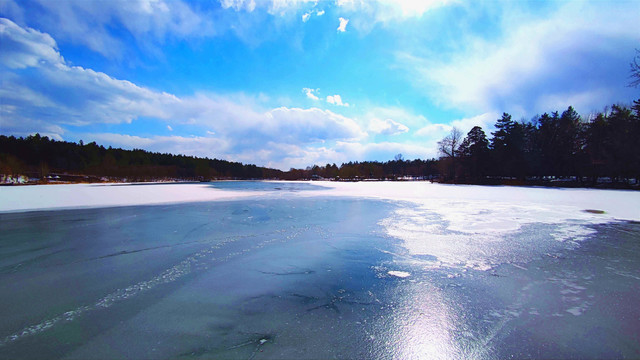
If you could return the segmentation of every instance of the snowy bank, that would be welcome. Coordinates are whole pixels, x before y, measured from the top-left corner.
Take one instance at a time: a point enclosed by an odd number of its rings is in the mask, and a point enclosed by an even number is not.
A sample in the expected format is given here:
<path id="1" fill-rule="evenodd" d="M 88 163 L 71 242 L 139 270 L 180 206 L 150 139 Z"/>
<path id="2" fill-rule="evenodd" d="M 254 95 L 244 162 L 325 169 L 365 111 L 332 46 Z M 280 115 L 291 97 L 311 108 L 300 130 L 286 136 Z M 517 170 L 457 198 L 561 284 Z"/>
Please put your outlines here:
<path id="1" fill-rule="evenodd" d="M 170 184 L 72 184 L 0 187 L 0 212 L 64 209 L 94 207 L 104 207 L 144 205 L 190 202 L 226 200 L 260 195 L 264 192 L 250 191 L 252 192 L 214 189 L 211 185 L 204 183 Z"/>
<path id="2" fill-rule="evenodd" d="M 262 191 L 251 191 L 216 188 L 206 183 L 170 184 L 79 184 L 0 187 L 0 212 L 71 208 L 124 206 L 226 200 L 273 195 L 310 197 L 317 196 L 359 197 L 398 201 L 408 201 L 418 204 L 420 209 L 437 213 L 449 222 L 449 229 L 464 232 L 515 230 L 525 223 L 537 222 L 554 223 L 571 219 L 598 223 L 616 220 L 629 220 L 640 221 L 640 192 L 621 190 L 571 189 L 528 187 L 458 185 L 434 184 L 427 182 L 311 182 L 326 189 L 290 192 Z M 281 182 L 288 185 L 296 182 Z"/>
<path id="3" fill-rule="evenodd" d="M 399 208 L 380 222 L 388 235 L 402 240 L 405 248 L 413 255 L 427 255 L 437 260 L 420 262 L 422 267 L 462 267 L 480 270 L 488 270 L 500 263 L 525 260 L 527 253 L 539 253 L 541 248 L 551 248 L 553 243 L 577 243 L 592 236 L 595 232 L 591 225 L 608 223 L 623 220 L 640 221 L 640 192 L 619 190 L 573 189 L 530 187 L 456 185 L 433 184 L 426 182 L 377 182 L 341 183 L 329 182 L 321 185 L 331 187 L 330 191 L 304 192 L 308 196 L 328 195 L 372 198 L 398 202 Z M 529 240 L 513 242 L 510 235 L 523 230 L 526 225 L 547 226 L 545 230 L 528 234 Z M 519 256 L 513 257 L 514 247 L 522 251 Z"/>

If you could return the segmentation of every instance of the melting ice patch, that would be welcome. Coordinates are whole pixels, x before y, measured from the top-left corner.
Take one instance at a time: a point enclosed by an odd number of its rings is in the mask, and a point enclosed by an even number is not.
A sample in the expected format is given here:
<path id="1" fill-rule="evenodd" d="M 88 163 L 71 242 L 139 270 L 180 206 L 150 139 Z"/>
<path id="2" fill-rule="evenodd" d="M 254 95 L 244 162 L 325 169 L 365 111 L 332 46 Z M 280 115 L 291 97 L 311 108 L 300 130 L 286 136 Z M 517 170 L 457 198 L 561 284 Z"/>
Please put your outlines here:
<path id="1" fill-rule="evenodd" d="M 582 224 L 563 224 L 558 227 L 551 235 L 555 240 L 560 241 L 565 241 L 569 240 L 577 242 L 584 240 L 597 232 L 595 230 L 587 227 Z"/>
<path id="2" fill-rule="evenodd" d="M 593 215 L 564 206 L 549 206 L 506 203 L 483 201 L 455 201 L 434 200 L 417 204 L 404 203 L 387 218 L 380 222 L 388 235 L 402 240 L 404 246 L 412 257 L 411 261 L 421 263 L 425 269 L 444 266 L 449 267 L 460 267 L 484 271 L 490 270 L 499 264 L 525 262 L 535 254 L 544 254 L 554 242 L 578 242 L 587 238 L 596 232 L 587 226 L 593 223 Z M 544 231 L 524 230 L 528 226 L 544 226 Z M 427 260 L 421 259 L 425 256 L 430 256 Z"/>
<path id="3" fill-rule="evenodd" d="M 409 277 L 411 274 L 408 272 L 403 271 L 391 270 L 392 271 L 388 271 L 388 274 L 395 277 L 404 278 Z"/>
<path id="4" fill-rule="evenodd" d="M 254 237 L 254 235 L 228 237 L 189 256 L 177 264 L 150 279 L 117 290 L 101 298 L 92 304 L 79 307 L 42 321 L 36 324 L 28 326 L 17 332 L 0 339 L 0 348 L 14 341 L 43 332 L 60 323 L 70 322 L 86 313 L 108 308 L 117 303 L 144 293 L 158 286 L 176 281 L 194 272 L 206 270 L 215 262 L 225 262 L 232 258 L 263 247 L 268 244 L 281 240 L 276 237 L 267 237 L 263 240 L 255 243 L 251 246 L 238 251 L 229 253 L 221 257 L 217 257 L 217 250 L 226 245 L 242 239 Z M 275 232 L 262 234 L 283 234 L 288 239 L 299 236 L 299 232 L 291 231 L 277 230 Z"/>

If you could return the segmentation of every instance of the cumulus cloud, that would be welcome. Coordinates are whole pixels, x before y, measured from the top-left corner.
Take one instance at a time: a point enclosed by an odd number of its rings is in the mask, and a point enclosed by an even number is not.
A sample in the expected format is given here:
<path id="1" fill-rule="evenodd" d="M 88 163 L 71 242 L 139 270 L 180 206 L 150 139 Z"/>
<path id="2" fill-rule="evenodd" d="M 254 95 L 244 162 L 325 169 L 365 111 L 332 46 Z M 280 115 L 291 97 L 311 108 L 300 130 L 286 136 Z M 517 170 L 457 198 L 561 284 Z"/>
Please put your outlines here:
<path id="1" fill-rule="evenodd" d="M 252 12 L 255 8 L 256 4 L 254 0 L 220 0 L 220 2 L 221 6 L 225 9 L 227 9 L 231 8 L 237 11 L 239 11 L 244 10 L 248 12 Z"/>
<path id="2" fill-rule="evenodd" d="M 296 11 L 300 6 L 304 6 L 305 4 L 310 3 L 316 4 L 318 0 L 272 0 L 268 1 L 260 1 L 261 5 L 268 7 L 268 12 L 273 15 L 283 15 L 290 11 Z"/>
<path id="3" fill-rule="evenodd" d="M 80 133 L 75 136 L 84 139 L 91 139 L 107 146 L 119 147 L 131 149 L 136 148 L 143 148 L 151 151 L 164 152 L 194 156 L 225 159 L 226 160 L 255 164 L 286 170 L 293 168 L 304 168 L 313 164 L 335 163 L 339 164 L 356 159 L 364 159 L 371 154 L 382 154 L 390 159 L 399 152 L 406 154 L 420 154 L 422 150 L 412 151 L 421 147 L 388 144 L 379 146 L 370 146 L 362 145 L 357 142 L 339 142 L 330 146 L 306 146 L 302 144 L 292 144 L 273 141 L 266 142 L 257 147 L 241 151 L 234 149 L 233 143 L 220 138 L 213 137 L 191 136 L 135 136 L 123 134 L 107 133 Z"/>
<path id="4" fill-rule="evenodd" d="M 495 122 L 500 118 L 502 114 L 497 112 L 488 112 L 469 117 L 453 120 L 450 125 L 459 129 L 465 134 L 469 131 L 475 126 L 479 126 L 490 136 L 489 132 L 493 129 Z"/>
<path id="5" fill-rule="evenodd" d="M 419 18 L 429 11 L 452 4 L 461 2 L 457 0 L 353 0 L 339 0 L 335 3 L 343 12 L 347 12 L 353 20 L 353 25 L 356 30 L 367 32 L 371 30 L 375 25 L 380 23 L 385 25 L 404 21 L 408 19 Z"/>
<path id="6" fill-rule="evenodd" d="M 318 89 L 304 88 L 303 87 L 303 91 L 306 95 L 306 97 L 312 100 L 319 100 L 318 96 L 317 96 L 313 93 L 318 91 Z"/>
<path id="7" fill-rule="evenodd" d="M 447 136 L 454 127 L 460 130 L 464 136 L 475 126 L 480 126 L 489 138 L 491 136 L 491 132 L 494 128 L 495 121 L 500 118 L 501 114 L 494 112 L 488 112 L 478 115 L 454 120 L 446 124 L 438 123 L 430 123 L 422 127 L 415 132 L 414 135 L 423 139 L 434 146 L 436 142 Z"/>
<path id="8" fill-rule="evenodd" d="M 162 118 L 166 118 L 165 109 L 179 103 L 179 99 L 173 95 L 155 92 L 127 81 L 115 79 L 103 73 L 80 67 L 68 65 L 59 53 L 55 42 L 49 35 L 30 28 L 22 28 L 7 19 L 0 19 L 0 34 L 4 45 L 0 61 L 10 69 L 2 71 L 2 102 L 18 109 L 17 116 L 28 118 L 53 118 L 58 123 L 81 125 L 91 122 L 116 123 L 132 121 L 136 117 L 144 116 Z M 12 71 L 11 68 L 32 68 L 34 71 Z"/>
<path id="9" fill-rule="evenodd" d="M 330 95 L 325 98 L 326 102 L 335 106 L 350 107 L 349 103 L 343 102 L 341 96 L 336 94 L 337 95 Z M 303 92 L 304 92 L 307 98 L 316 101 L 321 99 L 316 95 L 319 93 L 319 89 L 303 88 Z"/>
<path id="10" fill-rule="evenodd" d="M 338 142 L 334 147 L 335 151 L 346 155 L 346 159 L 350 161 L 363 161 L 373 159 L 385 159 L 392 160 L 397 153 L 401 153 L 405 159 L 413 159 L 420 158 L 422 159 L 435 157 L 438 153 L 434 142 L 433 146 L 421 143 L 420 144 L 391 142 L 371 143 L 345 142 Z"/>
<path id="11" fill-rule="evenodd" d="M 420 17 L 430 10 L 452 3 L 457 2 L 456 0 L 337 0 L 334 4 L 343 11 L 347 11 L 355 15 L 361 14 L 371 19 L 375 22 L 385 22 L 407 18 Z M 266 8 L 269 13 L 273 15 L 284 15 L 290 12 L 294 12 L 311 4 L 315 7 L 319 3 L 318 0 L 267 0 L 255 2 L 254 0 L 220 0 L 222 7 L 226 9 L 233 9 L 237 11 L 247 10 L 252 11 L 256 8 Z M 325 10 L 315 10 L 316 15 L 321 16 L 325 14 Z M 311 15 L 315 11 L 308 11 L 307 14 Z"/>
<path id="12" fill-rule="evenodd" d="M 368 130 L 373 133 L 377 134 L 388 135 L 396 135 L 408 132 L 409 128 L 406 126 L 391 119 L 386 119 L 382 120 L 377 118 L 372 118 L 369 124 Z"/>
<path id="13" fill-rule="evenodd" d="M 302 20 L 303 22 L 307 22 L 310 19 L 311 15 L 315 13 L 317 17 L 318 16 L 321 16 L 325 14 L 325 11 L 323 10 L 312 10 L 307 12 L 302 15 Z"/>
<path id="14" fill-rule="evenodd" d="M 349 22 L 349 19 L 347 19 L 340 17 L 339 20 L 339 26 L 337 29 L 338 32 L 344 32 L 346 31 L 346 27 Z"/>
<path id="15" fill-rule="evenodd" d="M 125 45 L 113 32 L 113 28 L 117 27 L 127 32 L 145 48 L 150 48 L 150 43 L 161 42 L 170 37 L 198 37 L 214 35 L 216 27 L 211 18 L 206 14 L 196 11 L 188 3 L 178 0 L 112 1 L 96 1 L 74 0 L 56 1 L 34 0 L 30 7 L 27 2 L 22 4 L 31 15 L 29 20 L 58 39 L 65 39 L 77 44 L 83 45 L 96 52 L 110 58 L 122 57 Z"/>
<path id="16" fill-rule="evenodd" d="M 414 0 L 378 0 L 377 2 L 381 5 L 381 9 L 378 14 L 381 20 L 386 19 L 390 19 L 392 16 L 397 17 L 420 17 L 428 11 L 448 4 L 452 2 L 451 0 L 422 0 L 418 1 Z M 386 16 L 382 13 L 387 13 Z"/>
<path id="17" fill-rule="evenodd" d="M 422 115 L 413 113 L 404 108 L 398 107 L 373 107 L 365 116 L 366 119 L 391 119 L 412 128 L 420 128 L 426 124 L 430 123 L 428 119 Z"/>
<path id="18" fill-rule="evenodd" d="M 279 107 L 274 109 L 263 109 L 250 97 L 198 93 L 191 96 L 179 96 L 146 88 L 125 80 L 116 79 L 104 73 L 67 64 L 57 50 L 55 41 L 48 35 L 29 28 L 22 28 L 3 18 L 0 29 L 3 42 L 10 44 L 0 56 L 4 69 L 0 68 L 2 115 L 2 131 L 18 134 L 29 133 L 36 129 L 42 132 L 46 131 L 60 138 L 69 138 L 68 124 L 80 129 L 88 125 L 96 126 L 106 123 L 130 123 L 142 117 L 164 122 L 170 132 L 173 124 L 185 124 L 201 134 L 215 135 L 215 142 L 208 137 L 156 137 L 142 138 L 127 135 L 94 137 L 120 144 L 139 142 L 138 147 L 153 144 L 152 150 L 177 151 L 201 156 L 216 156 L 215 152 L 207 153 L 207 144 L 215 143 L 231 158 L 237 158 L 244 154 L 254 154 L 267 149 L 272 144 L 286 144 L 302 148 L 330 141 L 354 141 L 367 136 L 353 119 L 328 110 Z M 30 71 L 21 71 L 20 67 L 26 66 Z"/>
<path id="19" fill-rule="evenodd" d="M 112 133 L 79 133 L 75 135 L 80 138 L 90 139 L 104 145 L 129 149 L 138 148 L 144 148 L 145 150 L 157 152 L 169 152 L 169 153 L 212 158 L 226 156 L 230 144 L 223 139 L 217 138 L 197 136 L 151 136 L 147 137 Z"/>
<path id="20" fill-rule="evenodd" d="M 10 68 L 18 69 L 37 66 L 41 60 L 53 64 L 64 62 L 57 49 L 57 45 L 54 39 L 50 35 L 28 28 L 24 29 L 8 19 L 0 18 L 0 42 L 2 45 L 2 50 L 0 53 L 0 63 Z"/>
<path id="21" fill-rule="evenodd" d="M 276 130 L 274 140 L 278 141 L 282 140 L 293 143 L 310 142 L 339 139 L 356 139 L 364 137 L 366 134 L 362 131 L 357 123 L 352 119 L 332 112 L 328 110 L 323 110 L 316 108 L 307 109 L 293 108 L 286 108 L 282 107 L 271 110 L 266 113 L 267 120 L 263 126 L 268 130 Z"/>
<path id="22" fill-rule="evenodd" d="M 452 129 L 452 126 L 447 124 L 429 124 L 419 129 L 414 134 L 418 136 L 429 137 L 440 137 L 448 132 Z"/>
<path id="23" fill-rule="evenodd" d="M 347 107 L 350 105 L 347 103 L 343 103 L 342 99 L 340 95 L 331 95 L 326 97 L 326 101 L 331 104 L 338 106 L 342 106 Z"/>

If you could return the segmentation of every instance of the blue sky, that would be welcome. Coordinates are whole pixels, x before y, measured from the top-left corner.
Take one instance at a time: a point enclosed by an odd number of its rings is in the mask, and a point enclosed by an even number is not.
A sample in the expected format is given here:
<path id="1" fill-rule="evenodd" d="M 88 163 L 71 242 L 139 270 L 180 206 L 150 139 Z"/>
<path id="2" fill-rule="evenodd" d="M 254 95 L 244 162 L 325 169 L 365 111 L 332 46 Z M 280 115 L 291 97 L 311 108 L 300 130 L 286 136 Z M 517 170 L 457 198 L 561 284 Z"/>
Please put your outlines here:
<path id="1" fill-rule="evenodd" d="M 150 0 L 139 1 L 31 0 L 0 0 L 0 134 L 23 136 L 38 132 L 59 140 L 97 142 L 106 146 L 135 148 L 232 160 L 284 169 L 355 160 L 389 160 L 401 152 L 406 159 L 437 157 L 436 143 L 455 126 L 466 132 L 478 124 L 488 133 L 502 112 L 509 112 L 517 119 L 574 106 L 584 117 L 613 103 L 628 103 L 640 97 L 639 89 L 629 88 L 629 64 L 640 45 L 640 1 L 466 1 L 462 0 L 376 1 L 229 0 L 211 1 Z"/>

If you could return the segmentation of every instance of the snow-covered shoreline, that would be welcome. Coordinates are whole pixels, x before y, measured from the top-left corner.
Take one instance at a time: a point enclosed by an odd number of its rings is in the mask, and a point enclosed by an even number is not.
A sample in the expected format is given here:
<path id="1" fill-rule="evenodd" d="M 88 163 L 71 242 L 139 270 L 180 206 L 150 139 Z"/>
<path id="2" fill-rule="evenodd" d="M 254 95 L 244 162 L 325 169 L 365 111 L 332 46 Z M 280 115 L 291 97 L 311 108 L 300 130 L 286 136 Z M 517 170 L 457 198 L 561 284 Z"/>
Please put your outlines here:
<path id="1" fill-rule="evenodd" d="M 138 184 L 110 183 L 108 184 L 64 184 L 29 186 L 18 186 L 0 187 L 0 212 L 19 212 L 43 210 L 51 210 L 146 205 L 227 200 L 264 194 L 256 191 L 249 192 L 216 189 L 205 183 L 168 183 Z"/>
<path id="2" fill-rule="evenodd" d="M 224 325 L 233 321 L 252 324 L 276 324 L 279 338 L 288 339 L 286 333 L 295 319 L 307 319 L 301 329 L 318 327 L 317 319 L 329 319 L 323 326 L 349 323 L 325 304 L 371 318 L 415 316 L 419 328 L 474 333 L 473 344 L 485 338 L 494 339 L 494 333 L 536 329 L 542 334 L 559 325 L 569 333 L 593 323 L 608 324 L 611 335 L 633 314 L 638 274 L 634 261 L 637 254 L 637 224 L 593 225 L 640 218 L 640 193 L 631 191 L 449 185 L 420 182 L 270 182 L 266 183 L 88 184 L 0 187 L 0 217 L 7 253 L 1 264 L 7 273 L 6 321 L 0 347 L 19 350 L 67 330 L 71 321 L 85 325 L 112 315 L 115 319 L 106 331 L 95 334 L 71 353 L 71 357 L 86 358 L 104 343 L 122 343 L 123 339 L 147 334 L 154 343 L 141 341 L 137 351 L 148 354 L 147 343 L 156 344 L 158 337 L 183 339 L 185 326 L 167 326 L 174 315 L 199 333 L 209 331 L 214 336 L 224 336 L 227 327 L 210 327 L 212 318 Z M 470 324 L 452 321 L 450 330 L 443 326 L 445 320 L 424 316 L 435 308 L 442 314 L 473 320 Z M 130 206 L 130 207 L 67 212 L 21 213 L 25 211 Z M 611 306 L 622 307 L 621 315 L 607 323 Z M 81 288 L 85 300 L 80 304 L 74 291 L 68 296 L 68 287 Z M 131 206 L 168 203 L 184 205 L 135 208 Z M 609 304 L 610 293 L 622 294 L 622 300 Z M 124 308 L 138 313 L 135 318 L 122 317 Z M 610 247 L 601 252 L 588 247 L 593 244 Z M 532 322 L 548 324 L 548 328 L 531 327 Z M 267 339 L 261 334 L 248 345 Z M 255 307 L 258 318 L 246 313 Z M 392 324 L 390 331 L 395 337 L 398 327 Z M 341 303 L 335 302 L 341 295 L 349 299 Z M 190 353 L 191 342 L 180 353 Z M 416 331 L 409 323 L 406 332 Z M 162 329 L 148 335 L 148 329 Z"/>
<path id="3" fill-rule="evenodd" d="M 623 221 L 640 221 L 640 193 L 634 191 L 497 186 L 453 185 L 433 184 L 426 182 L 376 183 L 331 183 L 324 185 L 332 188 L 328 191 L 304 192 L 303 195 L 328 195 L 372 198 L 399 202 L 399 206 L 394 212 L 380 222 L 388 235 L 403 240 L 403 244 L 410 254 L 436 256 L 438 262 L 427 266 L 462 266 L 485 271 L 504 261 L 507 253 L 503 250 L 510 248 L 508 234 L 516 232 L 529 225 L 550 225 L 550 232 L 534 242 L 522 242 L 522 246 L 537 246 L 542 242 L 551 241 L 576 243 L 588 238 L 596 233 L 592 225 Z"/>
<path id="4" fill-rule="evenodd" d="M 577 189 L 530 187 L 461 185 L 433 184 L 429 182 L 342 182 L 318 181 L 310 183 L 327 189 L 319 190 L 305 190 L 290 194 L 302 197 L 324 196 L 357 197 L 414 202 L 430 208 L 450 207 L 457 212 L 472 214 L 464 210 L 469 203 L 474 203 L 483 208 L 526 205 L 529 210 L 539 208 L 578 211 L 582 217 L 640 221 L 640 192 L 624 190 Z M 0 187 L 0 212 L 6 212 L 143 205 L 229 200 L 263 196 L 274 192 L 268 191 L 243 191 L 218 189 L 207 183 L 194 183 L 130 184 L 114 183 L 112 184 L 70 184 Z M 602 210 L 604 214 L 588 213 L 583 210 Z"/>
<path id="5" fill-rule="evenodd" d="M 409 201 L 430 207 L 447 206 L 462 210 L 462 205 L 471 202 L 482 204 L 482 208 L 504 204 L 534 206 L 560 210 L 565 206 L 594 218 L 613 218 L 619 220 L 627 220 L 640 221 L 640 192 L 629 190 L 615 190 L 571 188 L 522 187 L 508 186 L 458 185 L 442 184 L 416 181 L 417 182 L 361 182 L 357 183 L 339 182 L 316 182 L 332 190 L 315 192 L 309 191 L 301 195 L 315 195 L 352 196 L 392 200 Z M 602 210 L 605 214 L 587 213 L 583 210 Z"/>

